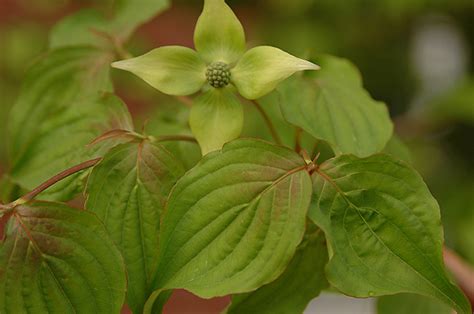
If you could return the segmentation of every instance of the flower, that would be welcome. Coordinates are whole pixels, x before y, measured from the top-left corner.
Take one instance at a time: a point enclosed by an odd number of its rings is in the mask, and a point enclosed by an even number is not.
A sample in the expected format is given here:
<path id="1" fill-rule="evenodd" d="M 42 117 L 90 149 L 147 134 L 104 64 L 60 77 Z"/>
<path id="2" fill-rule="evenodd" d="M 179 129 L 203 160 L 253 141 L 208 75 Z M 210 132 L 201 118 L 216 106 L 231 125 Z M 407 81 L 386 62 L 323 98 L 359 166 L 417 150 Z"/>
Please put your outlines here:
<path id="1" fill-rule="evenodd" d="M 245 98 L 252 100 L 260 98 L 270 92 L 282 81 L 296 72 L 304 70 L 316 70 L 320 67 L 308 61 L 293 56 L 277 48 L 268 46 L 259 46 L 246 51 L 244 30 L 240 22 L 224 0 L 205 0 L 203 11 L 196 24 L 194 35 L 195 50 L 180 46 L 166 46 L 155 49 L 141 56 L 112 63 L 113 67 L 132 72 L 163 93 L 178 96 L 186 96 L 202 91 L 194 100 L 190 115 L 190 123 L 191 129 L 200 145 L 203 155 L 220 148 L 227 142 L 240 136 L 243 124 L 243 109 L 235 91 Z"/>

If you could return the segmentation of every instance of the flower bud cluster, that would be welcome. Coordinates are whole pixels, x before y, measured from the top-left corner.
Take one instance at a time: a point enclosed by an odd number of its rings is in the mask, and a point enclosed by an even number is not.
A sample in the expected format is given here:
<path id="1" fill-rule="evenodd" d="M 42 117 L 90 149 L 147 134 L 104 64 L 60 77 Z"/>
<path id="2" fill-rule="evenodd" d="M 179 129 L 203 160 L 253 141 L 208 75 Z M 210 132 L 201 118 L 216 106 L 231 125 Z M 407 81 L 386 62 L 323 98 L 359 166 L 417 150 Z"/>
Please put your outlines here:
<path id="1" fill-rule="evenodd" d="M 227 86 L 230 82 L 231 74 L 228 65 L 222 62 L 216 62 L 209 65 L 206 72 L 206 77 L 210 85 L 216 88 L 221 88 Z"/>

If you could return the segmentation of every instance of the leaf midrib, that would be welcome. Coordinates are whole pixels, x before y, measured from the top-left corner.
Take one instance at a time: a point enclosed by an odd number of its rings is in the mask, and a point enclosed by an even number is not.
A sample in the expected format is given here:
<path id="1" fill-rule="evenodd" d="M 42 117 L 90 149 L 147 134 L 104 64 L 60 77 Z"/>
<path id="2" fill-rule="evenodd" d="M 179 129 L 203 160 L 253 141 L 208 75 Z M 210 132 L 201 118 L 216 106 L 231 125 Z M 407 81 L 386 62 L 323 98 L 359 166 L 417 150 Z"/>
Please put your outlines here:
<path id="1" fill-rule="evenodd" d="M 248 202 L 244 204 L 240 204 L 233 207 L 240 207 L 244 206 L 247 207 L 259 198 L 269 190 L 275 186 L 287 177 L 300 171 L 301 171 L 305 170 L 307 166 L 303 165 L 304 166 L 297 167 L 290 170 L 289 170 L 265 188 L 260 192 L 253 198 Z M 171 281 L 176 276 L 176 272 L 172 277 L 167 280 L 167 282 L 161 284 L 162 287 L 158 287 L 161 288 L 165 288 L 167 283 Z M 171 263 L 171 259 L 169 259 L 167 263 L 161 267 L 157 267 L 160 268 L 165 268 Z M 170 235 L 167 244 L 168 244 L 171 238 L 171 234 L 175 233 L 174 232 L 174 230 Z M 176 256 L 176 255 L 179 251 L 178 249 L 178 251 L 172 256 Z M 221 170 L 223 168 L 218 168 L 217 171 Z M 213 241 L 212 241 L 208 244 L 210 245 Z M 207 226 L 210 224 L 206 225 Z"/>
<path id="2" fill-rule="evenodd" d="M 44 253 L 42 252 L 31 234 L 29 230 L 24 223 L 19 214 L 15 212 L 13 215 L 17 221 L 19 225 L 24 232 L 27 237 L 33 248 L 41 258 L 43 261 L 47 269 L 50 274 L 63 295 L 67 301 L 68 304 L 72 310 L 73 313 L 77 313 L 68 295 L 52 270 L 47 260 L 43 257 Z M 93 302 L 96 302 L 95 298 Z"/>
<path id="3" fill-rule="evenodd" d="M 355 210 L 361 219 L 371 232 L 377 239 L 385 247 L 395 256 L 399 258 L 399 259 L 413 270 L 425 281 L 436 290 L 448 299 L 455 305 L 458 306 L 456 302 L 449 296 L 445 292 L 441 290 L 427 278 L 424 276 L 416 269 L 406 261 L 397 254 L 382 241 L 366 221 L 361 215 L 355 204 L 352 203 L 348 198 L 345 192 L 341 190 L 337 184 L 325 173 L 318 169 L 317 172 L 322 178 L 331 184 L 342 197 L 349 206 Z M 421 253 L 432 269 L 437 269 L 431 263 L 431 262 L 426 256 L 420 248 L 415 243 L 415 246 Z M 442 281 L 446 283 L 450 290 L 452 289 L 451 284 L 441 277 Z M 408 237 L 402 230 L 398 228 L 408 239 Z M 353 248 L 354 253 L 358 256 L 358 255 Z M 348 209 L 346 207 L 345 212 L 346 213 Z"/>

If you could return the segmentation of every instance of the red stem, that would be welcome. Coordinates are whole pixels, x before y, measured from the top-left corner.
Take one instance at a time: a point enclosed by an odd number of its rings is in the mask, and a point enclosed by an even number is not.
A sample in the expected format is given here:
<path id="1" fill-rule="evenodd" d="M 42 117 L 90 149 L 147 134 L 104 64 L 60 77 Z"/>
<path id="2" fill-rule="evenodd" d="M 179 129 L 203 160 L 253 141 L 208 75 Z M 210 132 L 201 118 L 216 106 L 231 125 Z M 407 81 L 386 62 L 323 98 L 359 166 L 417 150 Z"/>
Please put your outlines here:
<path id="1" fill-rule="evenodd" d="M 60 173 L 49 179 L 34 189 L 33 190 L 7 206 L 14 207 L 14 206 L 28 202 L 34 199 L 38 195 L 53 185 L 66 178 L 76 173 L 92 167 L 94 166 L 102 160 L 102 158 L 95 158 L 97 159 L 90 160 L 77 165 L 66 170 Z"/>

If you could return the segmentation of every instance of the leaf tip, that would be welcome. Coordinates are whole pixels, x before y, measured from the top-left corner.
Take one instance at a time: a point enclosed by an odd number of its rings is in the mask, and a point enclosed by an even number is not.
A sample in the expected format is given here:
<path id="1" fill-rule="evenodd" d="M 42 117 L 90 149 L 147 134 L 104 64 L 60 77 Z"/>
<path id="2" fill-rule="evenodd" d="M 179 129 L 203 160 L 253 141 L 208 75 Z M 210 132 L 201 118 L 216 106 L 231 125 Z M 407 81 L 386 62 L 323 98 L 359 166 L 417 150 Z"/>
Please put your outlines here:
<path id="1" fill-rule="evenodd" d="M 309 61 L 305 60 L 302 60 L 305 62 L 302 62 L 301 66 L 301 70 L 320 70 L 321 68 L 320 66 Z"/>
<path id="2" fill-rule="evenodd" d="M 128 70 L 129 68 L 129 61 L 127 60 L 122 60 L 118 61 L 111 63 L 111 67 L 118 69 L 124 70 Z"/>

